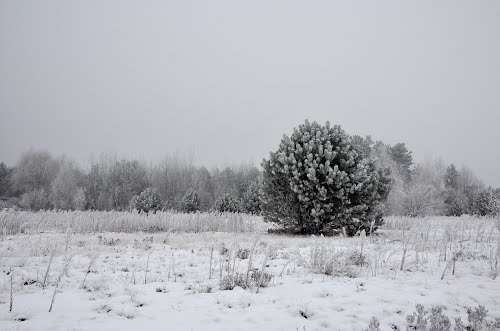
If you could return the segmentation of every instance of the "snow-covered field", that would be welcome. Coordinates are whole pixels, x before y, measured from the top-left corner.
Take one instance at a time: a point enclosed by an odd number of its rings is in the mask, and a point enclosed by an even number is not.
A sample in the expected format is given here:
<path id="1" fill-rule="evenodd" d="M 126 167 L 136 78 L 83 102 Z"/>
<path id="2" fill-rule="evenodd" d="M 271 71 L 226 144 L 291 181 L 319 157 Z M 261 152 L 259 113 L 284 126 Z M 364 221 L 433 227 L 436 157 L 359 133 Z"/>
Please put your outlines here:
<path id="1" fill-rule="evenodd" d="M 0 211 L 0 226 L 4 226 L 0 241 L 0 330 L 314 330 L 365 330 L 373 316 L 380 320 L 380 330 L 406 329 L 406 316 L 414 311 L 417 303 L 425 306 L 444 305 L 446 315 L 452 319 L 459 316 L 466 321 L 465 307 L 485 306 L 488 311 L 488 319 L 500 318 L 500 284 L 498 267 L 500 238 L 498 220 L 467 217 L 418 219 L 390 218 L 376 236 L 347 238 L 302 237 L 268 234 L 264 223 L 259 218 L 239 215 L 209 215 L 187 218 L 191 225 L 179 229 L 177 216 L 156 216 L 155 227 L 145 227 L 152 232 L 132 232 L 129 221 L 117 221 L 115 217 L 131 217 L 138 222 L 151 222 L 138 215 L 85 213 L 58 213 L 50 212 L 34 214 Z M 98 225 L 106 218 L 110 218 L 110 224 L 119 224 L 121 232 L 110 232 L 115 228 Z M 170 232 L 154 232 L 156 228 L 162 229 L 173 217 L 178 227 L 170 227 Z M 214 222 L 220 225 L 214 228 L 202 222 Z M 95 224 L 79 227 L 76 221 Z"/>

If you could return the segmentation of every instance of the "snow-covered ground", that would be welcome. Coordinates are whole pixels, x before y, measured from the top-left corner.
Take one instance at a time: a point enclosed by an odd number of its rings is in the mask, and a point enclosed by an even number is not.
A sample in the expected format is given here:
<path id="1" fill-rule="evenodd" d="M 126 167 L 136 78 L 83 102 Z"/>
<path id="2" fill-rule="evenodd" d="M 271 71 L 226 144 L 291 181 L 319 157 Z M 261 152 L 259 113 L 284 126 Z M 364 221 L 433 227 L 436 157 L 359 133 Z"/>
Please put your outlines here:
<path id="1" fill-rule="evenodd" d="M 4 235 L 0 242 L 0 330 L 299 330 L 366 330 L 372 316 L 377 316 L 381 330 L 406 329 L 406 316 L 415 310 L 416 304 L 445 306 L 447 315 L 451 318 L 460 316 L 466 320 L 465 307 L 483 305 L 488 309 L 490 319 L 500 318 L 500 282 L 495 265 L 499 252 L 499 236 L 496 221 L 471 218 L 455 219 L 391 219 L 377 236 L 346 238 L 300 237 L 261 233 L 229 233 L 215 232 L 193 233 L 100 233 L 90 234 L 53 232 L 32 234 Z M 262 288 L 250 282 L 250 288 L 223 289 L 229 278 L 239 274 L 245 280 L 258 273 L 272 275 L 271 281 Z M 9 312 L 11 284 L 12 275 L 13 311 Z M 47 310 L 58 287 L 51 312 Z"/>

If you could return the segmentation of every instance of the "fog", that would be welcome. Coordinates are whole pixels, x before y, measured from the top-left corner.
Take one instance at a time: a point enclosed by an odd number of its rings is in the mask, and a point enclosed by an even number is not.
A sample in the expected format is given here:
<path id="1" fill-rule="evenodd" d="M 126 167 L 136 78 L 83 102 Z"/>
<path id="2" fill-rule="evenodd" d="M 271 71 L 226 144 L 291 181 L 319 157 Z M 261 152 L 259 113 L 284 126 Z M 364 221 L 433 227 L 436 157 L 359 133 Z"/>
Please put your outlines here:
<path id="1" fill-rule="evenodd" d="M 417 160 L 440 156 L 444 161 L 468 166 L 488 184 L 500 187 L 500 2 L 496 1 L 230 1 L 34 1 L 0 0 L 0 160 L 12 165 L 27 148 L 45 149 L 55 154 L 66 154 L 82 163 L 104 152 L 156 161 L 171 153 L 190 156 L 197 162 L 210 165 L 221 165 L 245 162 L 257 163 L 279 144 L 281 136 L 306 119 L 340 124 L 350 133 L 370 135 L 387 143 L 406 142 Z"/>

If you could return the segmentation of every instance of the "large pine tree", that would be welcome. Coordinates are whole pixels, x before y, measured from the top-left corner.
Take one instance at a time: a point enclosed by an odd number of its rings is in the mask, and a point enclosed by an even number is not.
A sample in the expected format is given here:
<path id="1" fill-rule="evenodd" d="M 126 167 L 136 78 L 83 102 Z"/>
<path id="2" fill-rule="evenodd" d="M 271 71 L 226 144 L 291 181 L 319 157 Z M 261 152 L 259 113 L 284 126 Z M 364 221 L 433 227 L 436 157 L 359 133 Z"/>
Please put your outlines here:
<path id="1" fill-rule="evenodd" d="M 305 122 L 293 131 L 291 136 L 284 136 L 277 151 L 271 153 L 269 159 L 263 161 L 263 213 L 266 221 L 274 222 L 287 230 L 297 233 L 320 233 L 329 235 L 344 232 L 351 236 L 361 230 L 372 230 L 382 223 L 381 204 L 388 191 L 388 180 L 376 167 L 374 161 L 368 157 L 366 152 L 360 151 L 349 135 L 342 130 L 340 126 L 321 125 L 315 122 Z"/>

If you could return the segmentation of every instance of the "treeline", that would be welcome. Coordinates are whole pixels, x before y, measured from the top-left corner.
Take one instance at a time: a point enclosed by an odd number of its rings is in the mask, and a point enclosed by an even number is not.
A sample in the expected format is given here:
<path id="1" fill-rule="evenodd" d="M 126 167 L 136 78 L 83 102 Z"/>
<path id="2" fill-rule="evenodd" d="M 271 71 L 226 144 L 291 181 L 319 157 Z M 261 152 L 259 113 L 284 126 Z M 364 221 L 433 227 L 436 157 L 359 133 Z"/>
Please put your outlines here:
<path id="1" fill-rule="evenodd" d="M 169 158 L 155 165 L 148 165 L 137 160 L 130 160 L 105 157 L 91 164 L 90 168 L 85 171 L 69 158 L 54 158 L 49 152 L 32 150 L 23 154 L 15 166 L 11 168 L 0 162 L 0 195 L 4 207 L 16 207 L 33 210 L 50 209 L 73 210 L 128 210 L 133 208 L 138 196 L 145 191 L 153 192 L 161 201 L 161 209 L 185 211 L 207 211 L 217 208 L 224 210 L 228 204 L 234 207 L 232 211 L 256 212 L 252 210 L 255 198 L 252 194 L 258 187 L 261 175 L 259 169 L 251 165 L 242 165 L 237 167 L 215 168 L 211 169 L 174 158 Z"/>
<path id="2" fill-rule="evenodd" d="M 23 154 L 15 166 L 10 167 L 0 162 L 0 207 L 14 207 L 33 210 L 48 209 L 77 210 L 129 210 L 137 207 L 138 201 L 147 206 L 154 204 L 155 209 L 175 210 L 189 212 L 210 210 L 255 213 L 260 213 L 261 170 L 253 165 L 210 169 L 176 158 L 168 158 L 157 164 L 150 165 L 140 161 L 104 157 L 94 162 L 85 170 L 68 158 L 55 158 L 49 152 L 31 150 Z M 390 191 L 384 205 L 386 215 L 404 215 L 413 216 L 442 215 L 459 216 L 463 214 L 478 215 L 493 215 L 499 212 L 500 190 L 485 185 L 466 166 L 458 169 L 453 165 L 437 160 L 414 163 L 412 152 L 402 143 L 389 145 L 379 141 L 373 141 L 370 137 L 352 136 L 352 143 L 357 145 L 357 150 L 365 156 L 374 158 L 378 167 L 383 170 L 390 179 Z"/>
<path id="3" fill-rule="evenodd" d="M 375 142 L 369 137 L 354 136 L 353 140 L 367 156 L 371 156 L 376 160 L 378 167 L 385 170 L 391 179 L 391 189 L 385 204 L 385 214 L 390 215 L 422 216 L 433 215 L 459 216 L 464 214 L 485 216 L 498 214 L 500 210 L 500 189 L 495 189 L 486 185 L 474 175 L 472 171 L 466 167 L 458 169 L 452 164 L 446 164 L 440 160 L 430 160 L 419 163 L 414 163 L 412 153 L 403 142 L 391 146 L 379 141 Z"/>

